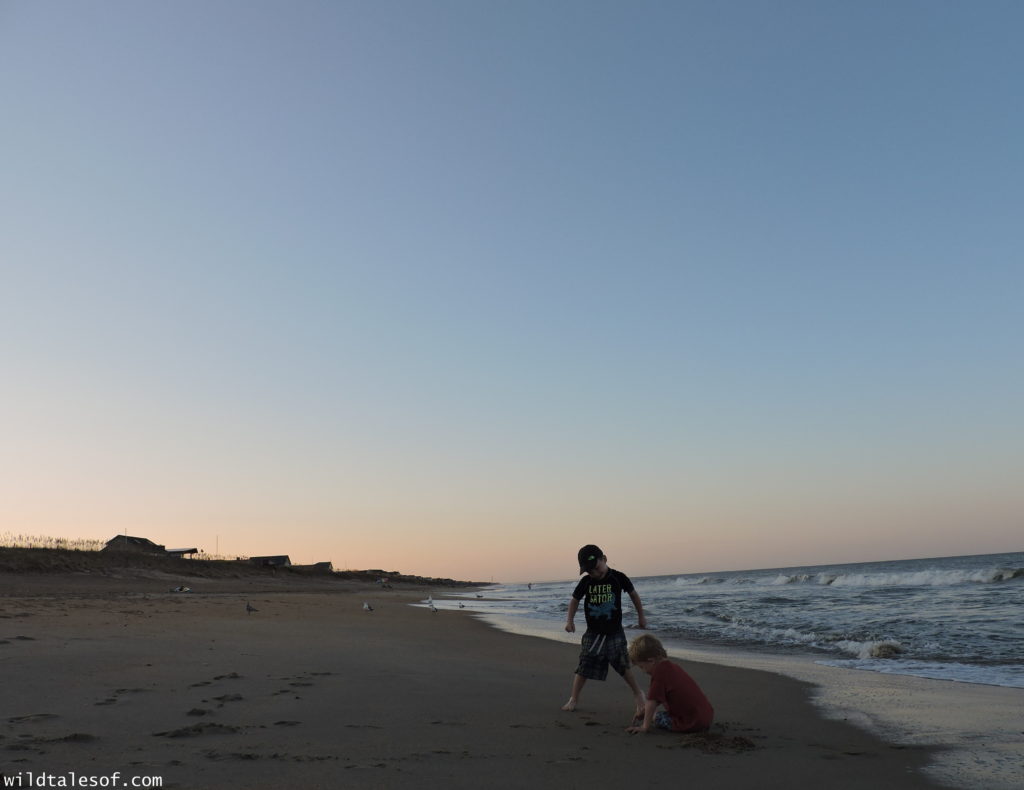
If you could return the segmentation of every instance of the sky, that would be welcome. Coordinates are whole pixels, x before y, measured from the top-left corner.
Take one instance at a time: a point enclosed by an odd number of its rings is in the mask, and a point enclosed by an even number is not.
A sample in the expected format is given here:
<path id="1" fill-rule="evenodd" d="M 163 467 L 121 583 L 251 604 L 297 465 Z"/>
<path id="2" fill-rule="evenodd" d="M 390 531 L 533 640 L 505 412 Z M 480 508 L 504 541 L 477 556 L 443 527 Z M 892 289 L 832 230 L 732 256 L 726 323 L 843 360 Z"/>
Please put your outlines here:
<path id="1" fill-rule="evenodd" d="M 595 542 L 630 576 L 1024 550 L 1024 223 L 1024 56 L 1019 44 L 1024 8 L 1019 2 L 811 1 L 650 2 L 449 0 L 349 2 L 0 0 L 0 532 L 105 539 L 124 533 L 228 556 L 289 553 L 291 560 L 485 581 L 575 579 L 577 548 Z"/>

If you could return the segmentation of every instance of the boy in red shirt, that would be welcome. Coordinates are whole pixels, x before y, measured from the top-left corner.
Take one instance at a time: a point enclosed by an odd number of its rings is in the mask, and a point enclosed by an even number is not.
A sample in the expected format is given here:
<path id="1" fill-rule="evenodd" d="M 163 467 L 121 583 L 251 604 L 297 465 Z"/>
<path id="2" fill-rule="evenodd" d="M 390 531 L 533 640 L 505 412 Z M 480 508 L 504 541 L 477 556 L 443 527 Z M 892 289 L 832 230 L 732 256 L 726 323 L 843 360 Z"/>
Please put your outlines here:
<path id="1" fill-rule="evenodd" d="M 652 677 L 648 693 L 642 723 L 639 719 L 626 731 L 632 733 L 647 733 L 653 728 L 669 730 L 684 733 L 707 731 L 711 725 L 714 713 L 711 704 L 697 684 L 687 672 L 667 658 L 667 653 L 658 639 L 646 634 L 633 639 L 629 646 L 630 662 Z M 666 710 L 657 710 L 662 705 Z"/>

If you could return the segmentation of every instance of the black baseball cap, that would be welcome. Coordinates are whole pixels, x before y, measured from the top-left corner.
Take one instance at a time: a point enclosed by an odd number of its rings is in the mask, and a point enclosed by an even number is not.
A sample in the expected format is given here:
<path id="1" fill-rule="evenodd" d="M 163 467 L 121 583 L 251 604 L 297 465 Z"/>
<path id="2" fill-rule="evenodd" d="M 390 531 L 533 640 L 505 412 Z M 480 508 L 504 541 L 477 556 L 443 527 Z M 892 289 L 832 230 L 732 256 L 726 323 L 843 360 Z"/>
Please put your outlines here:
<path id="1" fill-rule="evenodd" d="M 604 556 L 602 551 L 597 545 L 589 544 L 580 549 L 578 553 L 579 570 L 580 574 L 587 573 L 595 567 L 599 559 Z"/>

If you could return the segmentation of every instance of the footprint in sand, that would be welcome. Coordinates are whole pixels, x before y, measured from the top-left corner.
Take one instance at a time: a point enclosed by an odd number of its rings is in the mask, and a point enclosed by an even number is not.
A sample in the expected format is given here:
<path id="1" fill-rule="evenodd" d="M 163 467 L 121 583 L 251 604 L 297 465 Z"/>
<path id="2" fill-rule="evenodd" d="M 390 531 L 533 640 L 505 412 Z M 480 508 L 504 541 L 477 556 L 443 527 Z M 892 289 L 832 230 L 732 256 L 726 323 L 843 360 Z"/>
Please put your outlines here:
<path id="1" fill-rule="evenodd" d="M 203 723 L 168 731 L 153 733 L 153 737 L 166 737 L 171 738 L 192 737 L 196 737 L 213 734 L 235 734 L 242 731 L 242 727 L 224 725 L 215 723 Z"/>
<path id="2" fill-rule="evenodd" d="M 5 747 L 11 751 L 30 751 L 45 755 L 46 750 L 43 746 L 47 744 L 62 743 L 89 743 L 99 740 L 97 736 L 87 733 L 76 732 L 65 735 L 53 737 L 35 736 L 26 733 L 18 735 L 20 742 Z"/>
<path id="3" fill-rule="evenodd" d="M 58 718 L 58 714 L 46 713 L 39 713 L 9 718 L 7 721 L 12 724 L 19 723 L 32 723 L 49 719 Z"/>
<path id="4" fill-rule="evenodd" d="M 62 742 L 71 743 L 87 743 L 99 740 L 99 737 L 86 733 L 76 733 L 78 732 L 64 736 L 47 739 L 47 742 L 54 743 Z"/>
<path id="5" fill-rule="evenodd" d="M 94 705 L 99 706 L 105 706 L 115 704 L 119 701 L 119 696 L 127 694 L 131 694 L 148 693 L 152 689 L 136 688 L 123 688 L 121 689 L 116 689 L 112 692 L 112 696 L 100 701 L 95 702 Z"/>
<path id="6" fill-rule="evenodd" d="M 201 753 L 208 759 L 217 761 L 226 760 L 237 760 L 241 761 L 260 760 L 267 760 L 297 763 L 303 762 L 336 761 L 340 759 L 337 755 L 293 754 L 276 752 L 268 754 L 264 753 L 244 752 L 225 753 L 214 750 L 207 750 Z M 348 765 L 344 767 L 354 767 Z"/>
<path id="7" fill-rule="evenodd" d="M 245 698 L 239 694 L 225 694 L 211 699 L 219 703 L 217 707 L 224 707 L 225 703 L 232 702 L 241 701 Z M 202 701 L 206 703 L 206 700 Z"/>

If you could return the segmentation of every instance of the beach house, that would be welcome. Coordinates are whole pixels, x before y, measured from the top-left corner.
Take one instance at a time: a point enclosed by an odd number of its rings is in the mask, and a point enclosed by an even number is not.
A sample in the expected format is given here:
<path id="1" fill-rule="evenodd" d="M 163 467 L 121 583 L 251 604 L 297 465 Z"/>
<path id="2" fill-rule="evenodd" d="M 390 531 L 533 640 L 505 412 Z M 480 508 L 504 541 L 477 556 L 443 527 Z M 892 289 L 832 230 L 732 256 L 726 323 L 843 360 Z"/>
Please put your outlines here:
<path id="1" fill-rule="evenodd" d="M 258 567 L 290 567 L 292 564 L 288 555 L 270 555 L 268 556 L 249 557 L 249 562 Z"/>
<path id="2" fill-rule="evenodd" d="M 125 535 L 118 535 L 106 542 L 102 551 L 119 552 L 131 552 L 138 553 L 166 555 L 166 550 L 163 545 L 157 544 L 147 538 Z"/>

